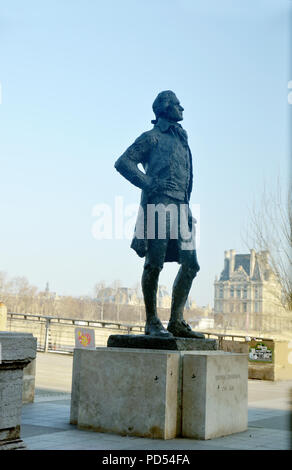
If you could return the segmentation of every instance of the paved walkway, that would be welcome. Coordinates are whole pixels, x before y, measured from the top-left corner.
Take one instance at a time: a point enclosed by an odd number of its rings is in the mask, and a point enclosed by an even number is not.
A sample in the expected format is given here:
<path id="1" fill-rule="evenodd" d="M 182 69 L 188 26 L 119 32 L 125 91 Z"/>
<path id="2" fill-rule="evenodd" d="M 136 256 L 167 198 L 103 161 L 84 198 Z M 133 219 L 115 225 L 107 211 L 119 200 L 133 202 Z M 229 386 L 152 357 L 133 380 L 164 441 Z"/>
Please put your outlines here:
<path id="1" fill-rule="evenodd" d="M 52 354 L 38 354 L 37 361 L 36 390 L 35 403 L 23 405 L 21 436 L 27 446 L 31 450 L 126 450 L 163 450 L 167 451 L 194 450 L 279 450 L 292 449 L 291 415 L 292 411 L 292 381 L 280 382 L 275 382 L 249 380 L 249 407 L 248 412 L 249 420 L 248 431 L 221 438 L 204 441 L 180 438 L 165 441 L 163 440 L 134 437 L 123 437 L 115 435 L 79 430 L 73 425 L 69 425 L 70 407 L 70 398 L 72 363 L 72 356 L 67 356 Z"/>

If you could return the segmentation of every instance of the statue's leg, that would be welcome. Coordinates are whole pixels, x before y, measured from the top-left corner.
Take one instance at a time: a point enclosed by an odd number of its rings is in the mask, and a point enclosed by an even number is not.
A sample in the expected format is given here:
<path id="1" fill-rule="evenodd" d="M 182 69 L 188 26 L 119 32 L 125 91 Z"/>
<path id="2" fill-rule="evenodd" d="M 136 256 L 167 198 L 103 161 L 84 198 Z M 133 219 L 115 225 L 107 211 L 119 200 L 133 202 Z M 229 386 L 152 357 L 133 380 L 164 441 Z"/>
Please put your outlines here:
<path id="1" fill-rule="evenodd" d="M 146 261 L 143 272 L 142 277 L 142 288 L 145 306 L 146 314 L 146 319 L 147 321 L 157 316 L 156 296 L 157 296 L 158 283 L 159 275 L 162 268 L 154 265 L 152 265 Z"/>
<path id="2" fill-rule="evenodd" d="M 183 320 L 183 312 L 192 284 L 193 280 L 198 272 L 199 268 L 196 256 L 196 252 L 192 251 L 186 251 L 182 253 L 182 263 L 173 285 L 172 297 L 171 314 L 170 320 L 174 321 L 177 320 Z"/>
<path id="3" fill-rule="evenodd" d="M 156 302 L 159 276 L 163 266 L 168 240 L 155 240 L 148 240 L 148 249 L 142 277 L 142 288 L 146 313 L 146 318 L 145 333 L 148 334 L 158 336 L 172 336 L 163 326 L 157 315 L 157 306 Z"/>
<path id="4" fill-rule="evenodd" d="M 198 264 L 195 250 L 190 251 L 186 250 L 182 253 L 182 263 L 178 273 L 174 282 L 172 295 L 171 314 L 168 329 L 174 336 L 183 337 L 189 337 L 193 338 L 198 337 L 205 337 L 202 334 L 193 332 L 188 324 L 183 320 L 183 312 L 192 284 L 193 280 L 200 268 Z"/>

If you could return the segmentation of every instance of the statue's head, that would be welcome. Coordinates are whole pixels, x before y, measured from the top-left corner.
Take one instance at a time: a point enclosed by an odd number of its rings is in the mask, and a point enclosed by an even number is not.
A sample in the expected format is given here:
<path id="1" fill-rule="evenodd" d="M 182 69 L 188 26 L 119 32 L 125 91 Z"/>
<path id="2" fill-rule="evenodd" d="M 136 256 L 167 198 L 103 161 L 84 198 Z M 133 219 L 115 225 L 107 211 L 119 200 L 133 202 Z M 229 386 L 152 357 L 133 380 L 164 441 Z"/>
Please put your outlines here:
<path id="1" fill-rule="evenodd" d="M 174 92 L 170 90 L 166 90 L 159 93 L 154 102 L 153 103 L 152 108 L 156 118 L 163 117 L 171 121 L 176 122 L 183 120 L 183 112 L 184 108 L 181 106 L 179 101 Z"/>

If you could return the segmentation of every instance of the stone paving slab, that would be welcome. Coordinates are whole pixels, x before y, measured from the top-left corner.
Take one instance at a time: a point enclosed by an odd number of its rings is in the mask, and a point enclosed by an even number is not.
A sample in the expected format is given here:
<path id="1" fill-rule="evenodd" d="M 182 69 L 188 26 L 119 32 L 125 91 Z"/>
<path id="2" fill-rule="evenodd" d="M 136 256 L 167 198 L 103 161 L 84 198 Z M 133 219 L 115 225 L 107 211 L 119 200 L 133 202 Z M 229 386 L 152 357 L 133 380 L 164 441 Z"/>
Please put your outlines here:
<path id="1" fill-rule="evenodd" d="M 272 417 L 265 418 L 252 421 L 250 424 L 253 427 L 259 427 L 269 429 L 279 430 L 290 431 L 291 429 L 291 422 L 289 415 L 285 414 L 284 417 L 281 413 L 280 415 L 276 415 Z"/>
<path id="2" fill-rule="evenodd" d="M 125 437 L 76 429 L 76 427 L 69 424 L 70 414 L 70 400 L 72 369 L 72 356 L 38 353 L 37 358 L 37 367 L 35 403 L 24 405 L 22 413 L 21 435 L 28 449 L 35 450 L 157 450 L 173 451 L 186 450 L 283 450 L 292 449 L 292 433 L 288 423 L 291 417 L 292 407 L 292 381 L 276 382 L 253 380 L 248 380 L 248 394 L 249 398 L 248 409 L 248 431 L 207 441 L 200 441 L 182 438 L 168 440 L 150 439 L 135 437 Z"/>
<path id="3" fill-rule="evenodd" d="M 251 417 L 247 431 L 229 436 L 206 441 L 178 438 L 164 441 L 159 439 L 147 439 L 135 437 L 126 437 L 103 433 L 98 433 L 76 429 L 75 426 L 69 424 L 70 408 L 70 400 L 56 401 L 24 405 L 23 410 L 21 435 L 28 449 L 35 450 L 115 450 L 216 450 L 258 450 L 283 450 L 291 448 L 291 438 L 292 434 L 288 424 L 290 415 L 288 411 L 259 409 L 258 414 Z M 265 411 L 268 411 L 268 417 L 264 418 Z"/>

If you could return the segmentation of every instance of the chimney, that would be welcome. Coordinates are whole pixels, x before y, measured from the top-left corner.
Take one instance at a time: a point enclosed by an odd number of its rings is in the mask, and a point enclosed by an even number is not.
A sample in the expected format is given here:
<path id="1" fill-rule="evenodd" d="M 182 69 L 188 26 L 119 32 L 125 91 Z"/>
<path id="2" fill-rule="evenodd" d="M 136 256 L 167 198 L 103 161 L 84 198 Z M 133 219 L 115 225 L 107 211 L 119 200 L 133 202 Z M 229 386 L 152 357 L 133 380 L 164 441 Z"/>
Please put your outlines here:
<path id="1" fill-rule="evenodd" d="M 255 251 L 256 250 L 252 249 L 250 251 L 250 274 L 249 272 L 250 277 L 250 279 L 253 275 L 255 264 L 255 258 L 256 256 Z"/>
<path id="2" fill-rule="evenodd" d="M 236 251 L 233 249 L 231 250 L 230 251 L 229 268 L 229 277 L 230 277 L 234 270 L 235 262 L 235 255 Z"/>
<path id="3" fill-rule="evenodd" d="M 228 272 L 229 270 L 229 264 L 230 252 L 231 251 L 228 250 L 224 251 L 224 271 Z"/>
<path id="4" fill-rule="evenodd" d="M 264 267 L 268 267 L 268 263 L 269 251 L 265 250 L 264 251 L 260 251 L 260 257 Z"/>

